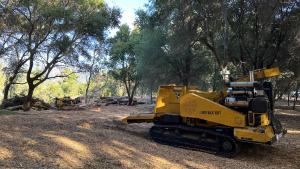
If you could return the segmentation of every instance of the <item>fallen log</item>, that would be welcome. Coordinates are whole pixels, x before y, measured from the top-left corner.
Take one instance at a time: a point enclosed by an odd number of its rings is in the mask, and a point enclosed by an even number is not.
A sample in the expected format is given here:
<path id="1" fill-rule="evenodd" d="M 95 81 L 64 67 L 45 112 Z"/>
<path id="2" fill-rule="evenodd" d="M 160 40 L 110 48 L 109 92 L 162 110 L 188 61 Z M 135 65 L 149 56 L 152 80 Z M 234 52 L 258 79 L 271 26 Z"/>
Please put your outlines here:
<path id="1" fill-rule="evenodd" d="M 5 108 L 6 110 L 15 111 L 19 110 L 23 110 L 23 105 L 19 105 L 17 106 L 13 106 Z"/>
<path id="2" fill-rule="evenodd" d="M 101 106 L 102 105 L 107 106 L 113 104 L 123 105 L 127 105 L 129 104 L 129 100 L 128 97 L 127 97 L 121 96 L 123 97 L 101 97 L 97 100 L 93 101 L 95 102 L 97 106 Z M 133 105 L 141 104 L 145 104 L 145 102 L 138 102 L 136 98 L 134 98 L 133 101 Z"/>

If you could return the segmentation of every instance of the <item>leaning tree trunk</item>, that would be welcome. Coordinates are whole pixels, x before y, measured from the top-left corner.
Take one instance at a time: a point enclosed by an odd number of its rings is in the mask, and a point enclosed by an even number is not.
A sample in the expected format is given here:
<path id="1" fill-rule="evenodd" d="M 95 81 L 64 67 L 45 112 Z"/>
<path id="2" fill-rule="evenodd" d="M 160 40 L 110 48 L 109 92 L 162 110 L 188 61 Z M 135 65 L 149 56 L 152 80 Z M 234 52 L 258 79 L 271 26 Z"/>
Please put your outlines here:
<path id="1" fill-rule="evenodd" d="M 17 73 L 14 74 L 14 75 L 9 78 L 8 79 L 8 80 L 5 85 L 3 92 L 4 98 L 3 96 L 3 101 L 7 100 L 8 98 L 8 96 L 9 92 L 14 80 L 16 79 Z"/>
<path id="2" fill-rule="evenodd" d="M 13 76 L 12 74 L 9 78 L 7 78 L 3 92 L 4 98 L 3 96 L 3 101 L 7 100 L 8 99 L 8 95 L 11 87 L 16 79 L 20 69 L 21 69 L 22 65 L 26 62 L 19 62 L 16 66 L 13 72 Z"/>
<path id="3" fill-rule="evenodd" d="M 10 87 L 10 85 L 8 86 L 9 85 L 5 85 L 5 87 L 3 91 L 4 96 L 2 102 L 0 106 L 0 108 L 5 108 L 3 106 L 5 102 L 8 98 L 9 91 Z"/>
<path id="4" fill-rule="evenodd" d="M 8 98 L 9 91 L 11 86 L 11 83 L 9 83 L 5 85 L 3 92 L 4 98 L 3 96 L 3 101 L 7 100 Z"/>
<path id="5" fill-rule="evenodd" d="M 34 86 L 33 85 L 29 85 L 28 92 L 28 93 L 24 101 L 23 106 L 23 110 L 25 111 L 29 111 L 31 109 L 33 96 L 34 88 Z"/>

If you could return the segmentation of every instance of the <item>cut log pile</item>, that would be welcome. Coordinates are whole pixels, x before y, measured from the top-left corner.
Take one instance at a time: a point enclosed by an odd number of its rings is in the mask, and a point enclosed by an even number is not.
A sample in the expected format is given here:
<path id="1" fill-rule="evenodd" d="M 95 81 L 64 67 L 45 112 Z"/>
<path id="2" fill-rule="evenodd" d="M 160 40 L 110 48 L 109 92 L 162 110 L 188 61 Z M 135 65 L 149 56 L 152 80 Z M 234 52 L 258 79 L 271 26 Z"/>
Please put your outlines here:
<path id="1" fill-rule="evenodd" d="M 99 99 L 95 100 L 96 105 L 99 106 L 103 106 L 101 105 L 107 106 L 112 104 L 115 105 L 127 105 L 129 104 L 129 100 L 128 97 L 100 97 Z M 138 99 L 134 98 L 133 101 L 133 105 L 141 104 L 145 104 L 145 102 L 140 102 L 136 100 Z"/>
<path id="2" fill-rule="evenodd" d="M 78 97 L 74 99 L 73 99 L 70 97 L 66 97 L 62 98 L 55 98 L 55 107 L 59 110 L 78 110 L 82 108 L 78 105 L 82 102 L 81 101 L 80 97 Z"/>
<path id="3" fill-rule="evenodd" d="M 4 101 L 3 102 L 1 106 L 2 109 L 5 109 L 13 111 L 18 110 L 23 110 L 23 105 L 25 101 L 26 97 L 27 96 L 17 96 L 10 98 Z M 51 105 L 47 103 L 42 100 L 37 98 L 33 98 L 32 103 L 32 109 L 37 110 L 47 110 L 51 109 Z"/>

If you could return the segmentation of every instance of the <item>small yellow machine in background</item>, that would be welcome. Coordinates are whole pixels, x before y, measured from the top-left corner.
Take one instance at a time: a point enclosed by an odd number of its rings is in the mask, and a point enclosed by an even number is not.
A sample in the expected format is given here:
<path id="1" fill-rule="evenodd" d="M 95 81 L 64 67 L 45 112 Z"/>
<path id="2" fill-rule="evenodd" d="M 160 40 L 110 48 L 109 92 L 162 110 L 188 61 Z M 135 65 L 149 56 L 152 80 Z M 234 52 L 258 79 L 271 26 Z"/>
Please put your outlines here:
<path id="1" fill-rule="evenodd" d="M 281 73 L 278 68 L 251 71 L 249 76 L 241 78 L 236 81 L 226 83 L 227 90 L 218 92 L 203 92 L 192 87 L 173 85 L 160 86 L 158 91 L 156 105 L 153 113 L 132 115 L 125 118 L 122 122 L 129 123 L 135 123 L 150 122 L 155 123 L 150 130 L 150 136 L 156 141 L 165 144 L 195 149 L 199 149 L 215 153 L 224 156 L 231 157 L 237 154 L 240 148 L 238 143 L 243 142 L 270 144 L 276 141 L 286 133 L 286 130 L 282 128 L 281 123 L 275 118 L 273 113 L 274 107 L 273 107 L 272 84 L 263 80 L 272 77 L 277 76 Z"/>

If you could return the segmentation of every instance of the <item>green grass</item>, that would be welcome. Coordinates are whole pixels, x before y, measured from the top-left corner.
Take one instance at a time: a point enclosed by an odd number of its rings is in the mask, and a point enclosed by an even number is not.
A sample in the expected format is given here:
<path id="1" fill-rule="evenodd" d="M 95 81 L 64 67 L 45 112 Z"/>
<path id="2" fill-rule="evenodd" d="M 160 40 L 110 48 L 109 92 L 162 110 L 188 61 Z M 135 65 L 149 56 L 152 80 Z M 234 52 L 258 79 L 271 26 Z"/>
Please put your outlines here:
<path id="1" fill-rule="evenodd" d="M 14 111 L 7 110 L 3 109 L 0 109 L 0 115 L 12 115 L 17 113 Z"/>

